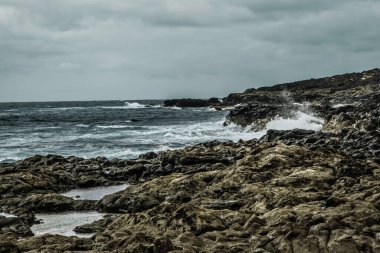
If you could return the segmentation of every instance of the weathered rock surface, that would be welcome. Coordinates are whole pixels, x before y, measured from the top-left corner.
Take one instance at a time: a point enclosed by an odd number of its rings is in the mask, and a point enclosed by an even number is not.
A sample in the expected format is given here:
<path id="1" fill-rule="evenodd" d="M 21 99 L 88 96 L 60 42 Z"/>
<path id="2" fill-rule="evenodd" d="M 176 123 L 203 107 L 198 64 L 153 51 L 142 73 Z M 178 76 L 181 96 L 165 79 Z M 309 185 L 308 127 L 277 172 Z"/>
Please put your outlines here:
<path id="1" fill-rule="evenodd" d="M 323 118 L 326 122 L 324 130 L 334 131 L 344 128 L 355 128 L 361 130 L 374 130 L 380 123 L 379 119 L 380 111 L 379 107 L 380 97 L 380 69 L 376 69 L 359 73 L 348 74 L 325 78 L 308 80 L 297 82 L 256 89 L 250 89 L 242 93 L 238 93 L 232 94 L 224 99 L 224 103 L 229 104 L 241 104 L 229 112 L 226 120 L 225 125 L 232 123 L 245 127 L 250 125 L 253 130 L 262 130 L 266 128 L 267 123 L 277 117 L 288 118 L 293 118 L 297 116 L 296 112 L 302 112 L 311 113 L 319 117 Z"/>
<path id="2" fill-rule="evenodd" d="M 0 217 L 0 252 L 295 252 L 331 253 L 336 252 L 380 252 L 380 174 L 379 69 L 366 72 L 252 90 L 227 98 L 227 103 L 241 103 L 249 98 L 252 103 L 235 108 L 227 120 L 246 126 L 253 123 L 262 129 L 272 119 L 281 113 L 285 117 L 293 117 L 293 111 L 306 109 L 292 102 L 310 101 L 309 109 L 325 120 L 324 131 L 320 132 L 299 129 L 284 131 L 270 130 L 259 140 L 232 142 L 213 141 L 178 150 L 155 153 L 151 152 L 132 160 L 97 158 L 88 160 L 72 157 L 66 158 L 58 156 L 36 156 L 16 163 L 0 165 L 0 206 L 6 211 L 18 214 L 19 218 L 12 219 Z M 47 235 L 40 237 L 31 237 L 29 227 L 33 220 L 31 213 L 45 211 L 57 212 L 67 210 L 96 210 L 113 214 L 101 220 L 75 228 L 78 233 L 97 233 L 90 239 Z M 59 195 L 62 191 L 80 187 L 117 184 L 126 181 L 133 184 L 126 190 L 106 196 L 99 201 L 75 200 Z M 281 93 L 284 85 L 291 91 L 292 96 L 285 96 Z M 341 103 L 350 105 L 333 106 Z"/>

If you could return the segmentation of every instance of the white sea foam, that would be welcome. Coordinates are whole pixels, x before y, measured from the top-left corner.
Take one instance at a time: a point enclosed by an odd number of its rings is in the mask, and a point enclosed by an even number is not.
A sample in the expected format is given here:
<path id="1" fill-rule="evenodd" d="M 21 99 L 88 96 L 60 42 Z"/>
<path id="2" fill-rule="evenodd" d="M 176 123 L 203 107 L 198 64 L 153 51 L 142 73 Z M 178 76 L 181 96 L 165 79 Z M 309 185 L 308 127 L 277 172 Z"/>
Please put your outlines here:
<path id="1" fill-rule="evenodd" d="M 202 107 L 198 108 L 189 108 L 192 109 L 194 111 L 208 111 L 213 112 L 218 111 L 213 107 Z"/>
<path id="2" fill-rule="evenodd" d="M 99 108 L 108 109 L 137 109 L 146 108 L 149 106 L 145 105 L 135 102 L 125 102 L 125 105 L 123 106 L 102 106 Z"/>
<path id="3" fill-rule="evenodd" d="M 288 118 L 278 117 L 268 123 L 266 129 L 285 130 L 289 130 L 299 128 L 297 129 L 302 129 L 318 131 L 322 129 L 323 123 L 323 119 L 317 117 L 311 114 L 308 114 L 304 112 L 298 111 L 295 118 Z"/>
<path id="4" fill-rule="evenodd" d="M 125 102 L 125 106 L 132 109 L 143 108 L 144 108 L 147 106 L 136 102 Z"/>
<path id="5" fill-rule="evenodd" d="M 98 125 L 95 127 L 106 129 L 118 129 L 127 128 L 130 126 L 122 125 L 108 125 L 104 126 L 100 125 Z"/>
<path id="6" fill-rule="evenodd" d="M 61 111 L 72 110 L 76 110 L 91 109 L 91 107 L 51 107 L 49 108 L 44 108 L 38 109 L 35 111 L 44 112 L 48 112 Z"/>
<path id="7" fill-rule="evenodd" d="M 31 228 L 32 232 L 37 236 L 40 236 L 46 234 L 59 235 L 68 236 L 89 237 L 94 234 L 78 234 L 73 231 L 75 227 L 86 224 L 91 223 L 104 217 L 104 214 L 96 212 L 67 212 L 69 213 L 51 214 L 36 214 L 36 219 L 40 220 L 44 223 L 33 225 Z"/>
<path id="8" fill-rule="evenodd" d="M 37 127 L 33 129 L 36 130 L 40 130 L 55 129 L 61 129 L 62 127 L 48 126 L 46 127 Z"/>
<path id="9" fill-rule="evenodd" d="M 90 126 L 91 125 L 83 124 L 78 124 L 74 126 L 81 128 L 86 128 Z"/>
<path id="10" fill-rule="evenodd" d="M 132 115 L 124 118 L 116 116 L 123 115 L 124 111 L 112 111 L 116 115 L 111 121 L 94 123 L 98 126 L 78 122 L 68 127 L 64 124 L 62 128 L 56 131 L 36 131 L 22 127 L 14 129 L 10 132 L 0 132 L 0 162 L 9 162 L 38 154 L 44 155 L 49 153 L 60 154 L 66 156 L 73 155 L 86 158 L 101 156 L 126 159 L 135 158 L 139 155 L 151 151 L 160 151 L 181 148 L 199 143 L 215 140 L 224 141 L 230 141 L 247 140 L 255 138 L 259 138 L 265 134 L 267 129 L 287 130 L 297 128 L 320 130 L 324 121 L 307 111 L 307 106 L 301 108 L 300 112 L 295 113 L 296 117 L 290 119 L 282 118 L 281 115 L 270 122 L 264 131 L 256 132 L 231 124 L 225 128 L 223 125 L 227 112 L 211 112 L 212 108 L 187 108 L 182 111 L 171 111 L 159 110 L 133 111 L 128 111 Z M 148 118 L 143 121 L 132 124 L 130 120 L 135 117 L 141 117 L 146 114 Z M 168 109 L 183 109 L 176 107 L 172 107 Z M 132 113 L 136 112 L 136 116 Z M 40 125 L 37 127 L 45 127 Z"/>

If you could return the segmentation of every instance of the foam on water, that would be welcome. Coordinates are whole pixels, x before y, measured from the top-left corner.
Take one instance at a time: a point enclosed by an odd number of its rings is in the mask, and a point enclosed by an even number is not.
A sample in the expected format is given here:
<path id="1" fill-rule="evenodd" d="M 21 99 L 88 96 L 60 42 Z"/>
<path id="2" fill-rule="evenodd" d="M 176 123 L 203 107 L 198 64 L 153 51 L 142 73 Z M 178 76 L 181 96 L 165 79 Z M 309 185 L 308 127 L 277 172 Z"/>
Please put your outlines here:
<path id="1" fill-rule="evenodd" d="M 75 227 L 94 222 L 103 218 L 104 214 L 96 212 L 66 212 L 68 213 L 50 214 L 36 214 L 36 219 L 42 220 L 42 224 L 36 224 L 31 227 L 32 232 L 37 236 L 47 234 L 69 236 L 90 237 L 94 234 L 78 234 L 73 231 Z"/>
<path id="2" fill-rule="evenodd" d="M 86 128 L 90 126 L 91 125 L 82 124 L 78 124 L 74 126 L 79 127 Z"/>
<path id="3" fill-rule="evenodd" d="M 132 109 L 143 108 L 144 108 L 147 106 L 136 102 L 125 102 L 125 106 Z"/>
<path id="4" fill-rule="evenodd" d="M 299 128 L 297 129 L 302 129 L 318 131 L 322 129 L 323 123 L 323 119 L 317 117 L 311 114 L 308 114 L 304 112 L 298 111 L 295 118 L 286 118 L 278 117 L 268 123 L 266 129 L 285 130 L 289 130 Z"/>
<path id="5" fill-rule="evenodd" d="M 254 138 L 259 138 L 265 134 L 267 129 L 287 129 L 300 128 L 316 130 L 320 130 L 322 121 L 304 108 L 292 119 L 285 119 L 280 116 L 271 121 L 264 131 L 254 132 L 232 124 L 224 128 L 223 124 L 228 111 L 217 111 L 213 108 L 193 108 L 163 107 L 161 102 L 154 104 L 154 101 L 143 102 L 133 102 L 116 101 L 112 102 L 75 102 L 74 104 L 62 103 L 62 108 L 67 109 L 69 105 L 73 105 L 77 108 L 86 108 L 86 110 L 61 110 L 57 113 L 57 104 L 39 104 L 17 110 L 23 117 L 4 116 L 0 117 L 0 162 L 10 162 L 39 154 L 43 155 L 51 153 L 67 156 L 72 155 L 87 158 L 102 156 L 109 158 L 117 158 L 130 159 L 147 152 L 181 148 L 192 145 L 213 140 L 228 141 L 248 140 Z M 119 107 L 139 110 L 112 110 Z M 13 108 L 2 108 L 0 103 L 0 113 Z M 55 110 L 41 112 L 40 109 Z"/>
<path id="6" fill-rule="evenodd" d="M 156 105 L 159 107 L 152 106 L 141 104 L 137 102 L 125 102 L 125 104 L 121 106 L 100 106 L 100 108 L 105 109 L 137 109 L 153 107 L 156 108 L 162 107 L 160 105 Z"/>
<path id="7" fill-rule="evenodd" d="M 181 107 L 173 106 L 171 107 L 167 107 L 167 108 L 175 110 L 181 110 L 182 108 Z"/>
<path id="8" fill-rule="evenodd" d="M 96 127 L 106 129 L 108 128 L 113 129 L 126 128 L 129 126 L 125 125 L 113 125 L 105 126 L 97 125 Z"/>

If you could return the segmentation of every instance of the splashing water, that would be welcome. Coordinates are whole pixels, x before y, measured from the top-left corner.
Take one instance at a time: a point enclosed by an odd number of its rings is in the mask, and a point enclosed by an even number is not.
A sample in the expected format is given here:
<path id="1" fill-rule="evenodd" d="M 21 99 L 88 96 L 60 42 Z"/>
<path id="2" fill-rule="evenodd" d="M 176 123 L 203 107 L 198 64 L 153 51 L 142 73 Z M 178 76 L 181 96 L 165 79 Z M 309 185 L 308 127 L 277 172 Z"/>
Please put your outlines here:
<path id="1" fill-rule="evenodd" d="M 268 123 L 266 129 L 282 130 L 301 129 L 311 130 L 318 131 L 322 129 L 323 123 L 323 119 L 317 117 L 306 113 L 301 111 L 297 111 L 295 117 L 293 118 L 286 118 L 278 117 Z"/>
<path id="2" fill-rule="evenodd" d="M 67 102 L 45 103 L 20 103 L 0 104 L 0 162 L 10 162 L 39 154 L 43 155 L 50 153 L 68 156 L 72 155 L 87 158 L 99 156 L 122 158 L 126 159 L 135 158 L 139 155 L 151 151 L 160 151 L 170 149 L 175 149 L 204 142 L 215 140 L 225 141 L 229 140 L 236 141 L 240 139 L 247 140 L 254 138 L 260 138 L 267 131 L 253 132 L 232 124 L 227 127 L 222 126 L 228 111 L 217 111 L 212 108 L 167 108 L 162 106 L 162 101 L 128 101 L 96 101 L 94 102 Z M 314 116 L 304 108 L 291 119 L 277 117 L 269 123 L 267 129 L 285 129 L 300 128 L 316 130 L 321 129 L 321 120 Z"/>

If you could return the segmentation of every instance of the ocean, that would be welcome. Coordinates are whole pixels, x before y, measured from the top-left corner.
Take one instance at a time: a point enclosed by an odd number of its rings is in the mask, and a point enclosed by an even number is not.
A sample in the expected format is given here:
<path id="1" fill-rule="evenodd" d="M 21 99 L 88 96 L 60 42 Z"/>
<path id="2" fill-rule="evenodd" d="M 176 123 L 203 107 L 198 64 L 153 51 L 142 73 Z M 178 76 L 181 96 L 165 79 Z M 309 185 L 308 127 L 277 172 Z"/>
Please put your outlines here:
<path id="1" fill-rule="evenodd" d="M 73 102 L 52 102 L 0 103 L 0 162 L 11 162 L 38 154 L 57 154 L 65 156 L 77 156 L 87 158 L 102 156 L 109 158 L 135 158 L 139 155 L 146 152 L 180 148 L 202 142 L 213 140 L 219 140 L 223 141 L 230 140 L 248 139 L 258 137 L 257 133 L 248 132 L 236 126 L 223 127 L 224 118 L 229 111 L 217 111 L 213 108 L 166 108 L 162 106 L 163 101 L 157 100 L 147 100 L 145 101 L 107 101 Z"/>
<path id="2" fill-rule="evenodd" d="M 16 103 L 0 103 L 0 162 L 12 162 L 38 154 L 42 155 L 51 154 L 89 158 L 100 156 L 111 158 L 133 159 L 144 153 L 152 151 L 156 152 L 171 149 L 176 149 L 212 140 L 229 141 L 247 140 L 254 138 L 260 138 L 267 131 L 253 132 L 235 125 L 225 126 L 222 125 L 229 110 L 218 111 L 213 108 L 189 108 L 163 107 L 163 100 L 146 100 L 144 101 L 95 101 L 73 102 L 38 102 Z M 300 113 L 299 117 L 291 120 L 279 118 L 269 123 L 267 128 L 278 129 L 284 129 L 301 128 L 317 130 L 322 126 L 314 116 Z"/>

